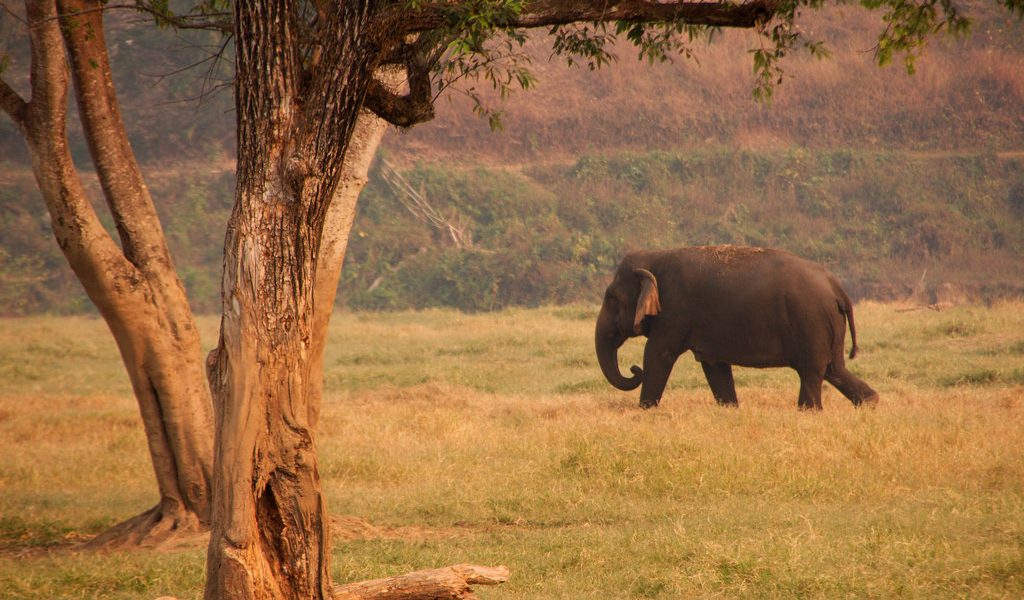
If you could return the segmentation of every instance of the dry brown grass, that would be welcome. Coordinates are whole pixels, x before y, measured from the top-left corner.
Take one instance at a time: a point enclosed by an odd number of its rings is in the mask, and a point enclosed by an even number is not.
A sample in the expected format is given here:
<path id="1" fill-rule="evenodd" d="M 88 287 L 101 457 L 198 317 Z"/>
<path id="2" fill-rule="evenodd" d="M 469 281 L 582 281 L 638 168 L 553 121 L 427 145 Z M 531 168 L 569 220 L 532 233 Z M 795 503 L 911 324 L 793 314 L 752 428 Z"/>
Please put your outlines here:
<path id="1" fill-rule="evenodd" d="M 883 394 L 877 410 L 857 410 L 828 387 L 822 413 L 796 411 L 797 377 L 784 370 L 738 370 L 740 410 L 715 407 L 695 363 L 683 357 L 660 409 L 642 411 L 634 394 L 618 393 L 602 382 L 590 351 L 593 307 L 560 307 L 469 316 L 448 311 L 337 314 L 327 360 L 328 388 L 321 425 L 320 466 L 336 528 L 334 566 L 338 581 L 358 580 L 459 562 L 508 565 L 514 574 L 509 584 L 480 592 L 484 598 L 873 597 L 1002 598 L 1024 595 L 1024 303 L 900 312 L 894 306 L 871 303 L 856 306 L 862 352 L 852 367 Z M 204 549 L 95 556 L 67 551 L 70 544 L 154 503 L 154 484 L 135 407 L 122 382 L 113 346 L 97 320 L 48 318 L 0 322 L 0 368 L 5 369 L 0 402 L 0 594 L 6 598 L 152 598 L 168 592 L 181 598 L 199 598 Z M 623 363 L 638 359 L 638 343 L 625 348 Z"/>

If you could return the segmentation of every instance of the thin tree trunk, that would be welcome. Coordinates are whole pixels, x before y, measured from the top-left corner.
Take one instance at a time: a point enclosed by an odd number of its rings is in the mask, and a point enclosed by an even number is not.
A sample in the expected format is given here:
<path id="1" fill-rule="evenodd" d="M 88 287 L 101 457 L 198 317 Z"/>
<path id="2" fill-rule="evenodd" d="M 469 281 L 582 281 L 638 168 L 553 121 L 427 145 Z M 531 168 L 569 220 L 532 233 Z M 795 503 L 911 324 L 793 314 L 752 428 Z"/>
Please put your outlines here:
<path id="1" fill-rule="evenodd" d="M 360 113 L 346 153 L 337 187 L 326 214 L 321 240 L 314 294 L 313 334 L 307 379 L 311 405 L 319 407 L 322 399 L 323 381 L 323 358 L 330 319 L 333 312 L 338 285 L 353 222 L 356 215 L 358 198 L 368 181 L 368 172 L 389 123 L 364 108 Z M 403 73 L 397 69 L 381 70 L 376 76 L 387 85 L 397 88 L 402 82 Z"/>
<path id="2" fill-rule="evenodd" d="M 171 262 L 155 211 L 132 154 L 114 96 L 103 33 L 101 3 L 82 0 L 32 0 L 26 3 L 32 55 L 32 97 L 25 103 L 5 84 L 0 85 L 4 110 L 16 121 L 27 143 L 37 183 L 49 211 L 54 234 L 68 262 L 114 335 L 140 408 L 161 499 L 155 507 L 101 535 L 94 543 L 105 547 L 139 543 L 162 543 L 179 533 L 200 530 L 209 521 L 212 461 L 212 411 L 204 376 L 198 335 L 183 289 Z M 68 80 L 65 44 L 75 78 L 80 115 L 103 189 L 121 237 L 121 248 L 107 235 L 85 193 L 66 144 L 66 113 Z M 75 17 L 58 20 L 57 14 L 76 13 Z"/>

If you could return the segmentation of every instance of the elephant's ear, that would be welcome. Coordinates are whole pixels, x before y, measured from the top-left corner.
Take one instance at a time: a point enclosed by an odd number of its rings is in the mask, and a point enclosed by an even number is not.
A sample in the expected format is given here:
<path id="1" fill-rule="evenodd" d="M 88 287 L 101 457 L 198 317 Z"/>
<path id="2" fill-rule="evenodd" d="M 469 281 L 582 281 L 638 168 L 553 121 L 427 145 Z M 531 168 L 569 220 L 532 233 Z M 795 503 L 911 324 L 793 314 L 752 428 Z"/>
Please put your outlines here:
<path id="1" fill-rule="evenodd" d="M 641 278 L 641 289 L 637 303 L 633 328 L 635 334 L 640 334 L 642 321 L 645 317 L 657 315 L 661 310 L 657 281 L 654 275 L 650 271 L 637 268 L 633 272 Z"/>

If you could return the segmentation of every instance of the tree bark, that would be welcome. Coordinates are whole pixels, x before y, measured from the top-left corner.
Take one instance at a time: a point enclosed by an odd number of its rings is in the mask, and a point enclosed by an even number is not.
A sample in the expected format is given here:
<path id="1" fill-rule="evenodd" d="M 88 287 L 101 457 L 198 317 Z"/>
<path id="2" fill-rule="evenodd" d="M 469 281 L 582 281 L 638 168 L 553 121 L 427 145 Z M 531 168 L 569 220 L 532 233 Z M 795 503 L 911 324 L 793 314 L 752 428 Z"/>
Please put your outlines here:
<path id="1" fill-rule="evenodd" d="M 7 85 L 0 85 L 1 106 L 18 125 L 28 145 L 36 180 L 51 217 L 52 230 L 67 260 L 114 336 L 140 408 L 160 495 L 157 506 L 99 536 L 93 545 L 108 547 L 140 543 L 161 543 L 181 532 L 200 530 L 209 522 L 212 462 L 212 410 L 203 370 L 198 333 L 181 284 L 168 253 L 153 204 L 134 159 L 118 109 L 103 34 L 101 3 L 91 0 L 31 0 L 26 3 L 31 49 L 31 99 L 25 103 Z M 100 181 L 121 239 L 121 247 L 106 233 L 86 195 L 66 143 L 68 73 L 65 48 L 71 61 L 81 118 Z"/>
<path id="2" fill-rule="evenodd" d="M 322 238 L 331 200 L 337 191 L 343 161 L 373 69 L 371 47 L 359 37 L 370 10 L 363 2 L 345 2 L 322 15 L 331 40 L 315 58 L 320 63 L 307 79 L 303 72 L 304 56 L 298 43 L 299 5 L 286 0 L 255 0 L 235 5 L 236 47 L 236 98 L 239 154 L 235 205 L 228 227 L 225 252 L 221 336 L 209 373 L 215 400 L 216 431 L 213 524 L 207 563 L 206 598 L 330 598 L 328 523 L 316 459 L 316 429 L 319 412 L 319 388 L 309 382 L 320 377 L 322 349 L 315 323 Z"/>
<path id="3" fill-rule="evenodd" d="M 368 172 L 388 126 L 386 121 L 363 109 L 360 114 L 351 137 L 343 163 L 338 184 L 326 214 L 323 229 L 314 290 L 313 336 L 309 355 L 310 369 L 308 384 L 311 405 L 318 408 L 322 399 L 323 381 L 322 362 L 330 319 L 333 312 L 338 285 L 353 222 L 356 215 L 358 198 L 368 181 Z M 397 88 L 402 82 L 402 72 L 397 69 L 379 69 L 376 77 L 390 88 Z"/>
<path id="4" fill-rule="evenodd" d="M 524 3 L 521 10 L 509 16 L 499 24 L 509 27 L 528 28 L 548 27 L 575 23 L 623 21 L 627 22 L 680 21 L 692 24 L 720 27 L 752 27 L 771 18 L 780 3 L 773 0 L 753 0 L 746 2 L 674 0 L 620 0 L 613 2 L 586 0 L 533 0 Z M 442 1 L 424 2 L 412 10 L 401 2 L 382 14 L 381 18 L 398 26 L 409 33 L 431 30 L 443 27 L 458 2 Z"/>

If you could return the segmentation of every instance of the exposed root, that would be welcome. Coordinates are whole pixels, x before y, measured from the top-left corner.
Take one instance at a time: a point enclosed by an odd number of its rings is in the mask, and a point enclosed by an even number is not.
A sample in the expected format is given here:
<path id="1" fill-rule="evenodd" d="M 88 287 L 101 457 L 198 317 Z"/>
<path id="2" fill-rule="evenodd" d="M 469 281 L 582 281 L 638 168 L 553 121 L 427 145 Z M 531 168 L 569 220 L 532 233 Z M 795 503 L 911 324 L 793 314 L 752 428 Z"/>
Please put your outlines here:
<path id="1" fill-rule="evenodd" d="M 464 564 L 433 569 L 428 569 L 382 579 L 357 582 L 334 586 L 334 595 L 340 600 L 472 600 L 478 598 L 471 587 L 481 585 L 498 585 L 508 580 L 509 571 L 505 566 L 492 567 Z M 98 551 L 113 551 L 134 548 L 145 548 L 160 551 L 196 546 L 208 542 L 209 532 L 194 514 L 183 510 L 168 510 L 166 506 L 159 505 L 113 527 L 80 546 L 83 550 Z M 333 518 L 334 524 L 349 527 L 348 536 L 368 539 L 410 535 L 413 528 L 398 528 L 394 530 L 374 526 L 356 517 Z M 162 596 L 156 600 L 178 600 L 172 596 Z"/>
<path id="2" fill-rule="evenodd" d="M 509 568 L 502 566 L 492 567 L 467 564 L 460 564 L 451 566 L 433 569 L 428 569 L 382 579 L 364 581 L 334 586 L 333 593 L 335 600 L 479 600 L 471 588 L 475 585 L 498 585 L 507 581 L 509 577 Z M 179 600 L 172 596 L 161 596 L 155 600 Z"/>
<path id="3" fill-rule="evenodd" d="M 112 551 L 141 547 L 164 551 L 201 545 L 208 540 L 209 529 L 203 525 L 195 514 L 182 509 L 168 510 L 167 506 L 160 504 L 101 533 L 81 546 L 83 550 L 98 551 Z"/>

